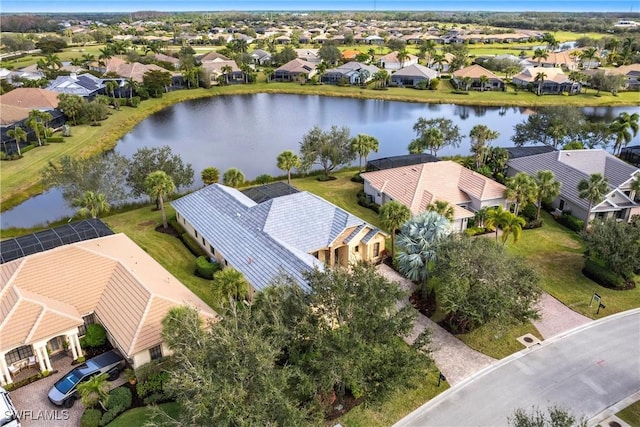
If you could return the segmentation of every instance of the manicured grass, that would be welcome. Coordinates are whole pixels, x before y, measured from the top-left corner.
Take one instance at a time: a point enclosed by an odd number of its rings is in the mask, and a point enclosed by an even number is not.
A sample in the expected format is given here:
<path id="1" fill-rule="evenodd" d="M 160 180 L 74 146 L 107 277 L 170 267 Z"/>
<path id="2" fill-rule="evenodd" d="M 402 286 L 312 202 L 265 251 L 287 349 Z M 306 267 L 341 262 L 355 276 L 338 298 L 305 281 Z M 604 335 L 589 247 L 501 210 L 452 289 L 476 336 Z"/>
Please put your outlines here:
<path id="1" fill-rule="evenodd" d="M 363 207 L 357 204 L 356 194 L 363 188 L 363 184 L 353 182 L 349 180 L 356 172 L 356 170 L 349 170 L 330 174 L 338 179 L 331 181 L 318 181 L 316 176 L 312 176 L 292 179 L 292 185 L 301 190 L 308 191 L 321 197 L 327 200 L 341 208 L 359 217 L 375 226 L 380 227 L 378 216 L 374 211 Z"/>
<path id="2" fill-rule="evenodd" d="M 479 328 L 467 334 L 459 334 L 455 336 L 468 346 L 484 354 L 497 359 L 501 359 L 525 348 L 526 347 L 515 339 L 529 333 L 541 339 L 541 335 L 533 324 L 529 323 L 505 327 L 506 326 L 490 323 Z"/>
<path id="3" fill-rule="evenodd" d="M 544 227 L 538 229 L 530 230 L 524 230 L 519 241 L 515 245 L 511 239 L 507 245 L 507 251 L 527 260 L 531 265 L 542 277 L 542 286 L 544 290 L 574 310 L 592 318 L 600 318 L 607 315 L 635 308 L 640 307 L 640 287 L 631 290 L 617 291 L 605 288 L 590 280 L 582 274 L 584 246 L 578 234 L 560 225 L 548 213 L 543 212 Z M 596 315 L 596 307 L 588 307 L 594 291 L 601 296 L 606 309 L 601 309 L 600 314 Z"/>
<path id="4" fill-rule="evenodd" d="M 385 427 L 393 424 L 438 394 L 449 388 L 448 383 L 444 382 L 437 388 L 439 371 L 434 367 L 422 380 L 421 384 L 418 388 L 400 389 L 396 390 L 388 399 L 380 403 L 371 404 L 366 407 L 361 405 L 353 409 L 339 419 L 325 424 L 332 426 L 339 423 L 347 427 Z"/>
<path id="5" fill-rule="evenodd" d="M 624 421 L 633 426 L 640 426 L 640 401 L 638 401 L 623 410 L 616 415 Z"/>
<path id="6" fill-rule="evenodd" d="M 128 410 L 108 424 L 109 427 L 124 427 L 141 426 L 150 419 L 151 409 L 147 407 L 139 407 Z M 177 418 L 180 412 L 180 405 L 175 402 L 171 402 L 158 405 L 159 408 L 173 418 Z"/>
<path id="7" fill-rule="evenodd" d="M 184 245 L 179 239 L 173 236 L 155 231 L 156 227 L 161 223 L 161 211 L 152 210 L 152 205 L 121 213 L 103 218 L 104 222 L 117 233 L 122 232 L 130 238 L 206 303 L 215 310 L 217 306 L 216 300 L 212 294 L 210 281 L 198 277 L 193 274 L 195 269 L 195 257 Z M 175 217 L 175 211 L 166 203 L 167 218 Z"/>

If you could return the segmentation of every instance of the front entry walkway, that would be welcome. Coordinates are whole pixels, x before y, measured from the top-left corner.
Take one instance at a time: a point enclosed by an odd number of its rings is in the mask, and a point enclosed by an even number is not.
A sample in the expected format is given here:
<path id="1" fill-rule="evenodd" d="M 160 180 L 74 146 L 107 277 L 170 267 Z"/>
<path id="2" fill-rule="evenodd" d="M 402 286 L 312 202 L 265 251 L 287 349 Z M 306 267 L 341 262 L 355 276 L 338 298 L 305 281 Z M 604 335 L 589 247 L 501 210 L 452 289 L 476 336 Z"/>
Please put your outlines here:
<path id="1" fill-rule="evenodd" d="M 419 313 L 412 334 L 404 340 L 410 344 L 427 328 L 431 333 L 430 340 L 431 354 L 437 366 L 446 377 L 449 384 L 453 386 L 470 376 L 495 362 L 496 360 L 468 347 L 461 341 L 424 315 Z M 397 283 L 405 291 L 412 292 L 415 287 L 413 283 L 402 276 L 386 264 L 381 264 L 376 267 L 378 272 L 389 280 Z M 404 303 L 409 304 L 408 300 Z"/>
<path id="2" fill-rule="evenodd" d="M 537 305 L 540 315 L 540 319 L 532 322 L 545 340 L 555 335 L 562 333 L 593 321 L 587 317 L 572 310 L 547 293 L 543 293 L 540 300 Z"/>

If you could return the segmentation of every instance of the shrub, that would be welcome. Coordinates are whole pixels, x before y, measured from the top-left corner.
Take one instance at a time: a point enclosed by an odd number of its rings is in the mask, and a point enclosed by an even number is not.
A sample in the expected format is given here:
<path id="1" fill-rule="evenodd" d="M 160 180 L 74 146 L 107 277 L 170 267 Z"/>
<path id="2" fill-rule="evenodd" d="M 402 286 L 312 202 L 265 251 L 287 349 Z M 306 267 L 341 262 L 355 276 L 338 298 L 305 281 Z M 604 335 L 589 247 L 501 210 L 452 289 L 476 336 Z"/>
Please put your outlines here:
<path id="1" fill-rule="evenodd" d="M 362 190 L 357 193 L 357 202 L 359 205 L 372 210 L 377 213 L 379 213 L 379 208 L 380 206 L 374 202 L 369 200 L 368 195 L 367 197 L 366 193 Z"/>
<path id="2" fill-rule="evenodd" d="M 106 333 L 105 329 L 102 325 L 98 324 L 91 324 L 87 326 L 85 335 L 84 340 L 86 347 L 92 348 L 95 347 L 100 347 L 106 343 Z"/>
<path id="3" fill-rule="evenodd" d="M 81 427 L 98 427 L 100 424 L 102 414 L 101 414 L 100 410 L 90 408 L 85 410 L 81 417 L 80 423 Z"/>
<path id="4" fill-rule="evenodd" d="M 165 387 L 170 377 L 169 372 L 174 360 L 170 357 L 166 357 L 161 359 L 150 362 L 136 369 L 135 373 L 138 381 L 136 387 L 139 398 L 143 398 L 145 404 L 155 403 L 171 399 L 173 396 Z"/>
<path id="5" fill-rule="evenodd" d="M 168 224 L 181 235 L 187 231 L 182 227 L 182 225 L 176 220 L 178 219 L 174 217 L 168 220 Z"/>
<path id="6" fill-rule="evenodd" d="M 213 279 L 213 275 L 220 270 L 220 266 L 217 262 L 215 263 L 210 262 L 207 258 L 203 256 L 199 256 L 196 260 L 196 269 L 195 274 L 200 277 L 207 279 Z"/>
<path id="7" fill-rule="evenodd" d="M 572 230 L 576 232 L 581 232 L 584 227 L 584 221 L 568 213 L 564 212 L 558 220 L 561 224 Z"/>
<path id="8" fill-rule="evenodd" d="M 359 172 L 352 176 L 350 180 L 353 182 L 360 183 L 364 183 L 364 179 L 361 176 Z"/>
<path id="9" fill-rule="evenodd" d="M 532 229 L 539 228 L 543 226 L 543 220 L 541 219 L 537 220 L 533 219 L 535 220 L 530 221 L 529 220 L 523 228 L 526 229 Z"/>
<path id="10" fill-rule="evenodd" d="M 438 78 L 434 78 L 429 81 L 429 89 L 432 90 L 436 90 L 438 87 L 440 83 L 440 79 Z"/>
<path id="11" fill-rule="evenodd" d="M 138 107 L 141 101 L 141 98 L 138 96 L 134 96 L 136 97 L 129 98 L 126 100 L 127 104 L 126 105 L 131 107 L 136 108 Z"/>
<path id="12" fill-rule="evenodd" d="M 485 232 L 485 228 L 479 227 L 474 227 L 469 227 L 463 231 L 463 232 L 469 236 L 473 236 L 486 233 Z"/>
<path id="13" fill-rule="evenodd" d="M 35 143 L 33 143 L 21 149 L 21 153 L 24 155 L 27 152 L 37 147 L 37 142 Z"/>
<path id="14" fill-rule="evenodd" d="M 273 181 L 273 177 L 271 175 L 267 174 L 261 174 L 255 178 L 255 183 L 261 185 L 267 184 Z"/>
<path id="15" fill-rule="evenodd" d="M 130 389 L 126 387 L 118 387 L 109 392 L 109 395 L 107 399 L 106 406 L 107 410 L 118 409 L 122 412 L 130 407 L 132 403 L 132 394 Z"/>
<path id="16" fill-rule="evenodd" d="M 537 208 L 536 206 L 532 204 L 528 204 L 519 211 L 520 216 L 524 217 L 528 222 L 532 221 L 536 219 L 537 212 Z"/>
<path id="17" fill-rule="evenodd" d="M 626 283 L 623 277 L 617 274 L 605 267 L 601 265 L 596 261 L 590 258 L 586 258 L 584 267 L 582 271 L 584 275 L 599 284 L 608 288 L 621 289 L 625 287 Z"/>
<path id="18" fill-rule="evenodd" d="M 46 140 L 47 143 L 60 143 L 64 142 L 64 138 L 62 137 L 48 137 Z"/>
<path id="19" fill-rule="evenodd" d="M 186 232 L 181 235 L 182 240 L 185 245 L 196 257 L 201 256 L 208 256 L 204 249 L 201 248 L 194 238 Z"/>

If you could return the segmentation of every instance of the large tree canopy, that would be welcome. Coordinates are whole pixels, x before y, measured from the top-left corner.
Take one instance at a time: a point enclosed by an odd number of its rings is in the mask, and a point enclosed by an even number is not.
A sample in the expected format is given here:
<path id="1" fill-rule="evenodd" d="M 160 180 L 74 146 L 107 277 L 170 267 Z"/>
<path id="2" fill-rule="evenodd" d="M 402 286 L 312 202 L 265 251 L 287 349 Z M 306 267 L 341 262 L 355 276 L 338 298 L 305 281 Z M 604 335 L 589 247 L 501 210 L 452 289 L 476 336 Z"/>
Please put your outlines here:
<path id="1" fill-rule="evenodd" d="M 461 236 L 454 236 L 437 246 L 437 261 L 433 274 L 439 306 L 447 315 L 447 321 L 452 329 L 462 332 L 469 331 L 492 321 L 498 321 L 503 324 L 513 322 L 523 322 L 536 318 L 538 313 L 533 306 L 539 298 L 541 291 L 538 285 L 539 279 L 535 272 L 520 259 L 507 253 L 490 239 Z"/>
<path id="2" fill-rule="evenodd" d="M 127 184 L 131 187 L 131 192 L 133 196 L 138 197 L 147 193 L 144 182 L 147 176 L 152 172 L 159 170 L 163 171 L 172 178 L 177 190 L 184 189 L 193 183 L 194 172 L 190 164 L 184 164 L 180 156 L 172 153 L 171 148 L 167 146 L 160 147 L 144 147 L 137 150 L 132 157 L 130 169 L 126 175 Z"/>
<path id="3" fill-rule="evenodd" d="M 320 127 L 316 126 L 303 136 L 300 146 L 300 157 L 301 163 L 300 170 L 307 171 L 315 164 L 321 166 L 327 179 L 331 171 L 340 166 L 346 165 L 355 159 L 356 155 L 352 150 L 351 145 L 350 130 L 347 126 L 339 127 L 333 125 L 329 131 L 325 132 Z"/>
<path id="4" fill-rule="evenodd" d="M 516 145 L 521 146 L 525 144 L 541 144 L 550 145 L 557 148 L 572 140 L 579 140 L 581 141 L 590 126 L 587 124 L 586 117 L 578 107 L 558 106 L 540 108 L 535 114 L 531 114 L 521 123 L 515 125 L 515 132 L 511 139 Z"/>

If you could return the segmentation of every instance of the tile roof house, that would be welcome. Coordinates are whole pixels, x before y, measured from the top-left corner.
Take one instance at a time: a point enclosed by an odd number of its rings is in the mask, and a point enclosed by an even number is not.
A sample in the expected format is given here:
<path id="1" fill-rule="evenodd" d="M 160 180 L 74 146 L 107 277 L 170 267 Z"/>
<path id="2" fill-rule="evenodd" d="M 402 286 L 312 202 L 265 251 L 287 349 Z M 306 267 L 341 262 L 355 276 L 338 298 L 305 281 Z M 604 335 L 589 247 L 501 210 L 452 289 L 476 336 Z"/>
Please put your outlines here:
<path id="1" fill-rule="evenodd" d="M 402 60 L 398 60 L 398 53 L 399 52 L 395 51 L 383 56 L 378 59 L 378 63 L 381 68 L 391 70 L 398 70 L 404 67 L 410 66 L 418 63 L 418 57 L 411 54 L 407 54 L 407 57 Z"/>
<path id="2" fill-rule="evenodd" d="M 354 261 L 361 260 L 375 262 L 380 261 L 383 254 L 386 234 L 359 218 L 308 192 L 299 192 L 272 198 L 260 203 L 256 203 L 238 190 L 218 184 L 212 184 L 172 202 L 179 223 L 211 257 L 224 266 L 230 266 L 241 272 L 257 292 L 264 289 L 283 273 L 293 278 L 303 289 L 309 290 L 302 273 L 325 266 L 347 266 Z"/>
<path id="3" fill-rule="evenodd" d="M 15 107 L 26 108 L 30 110 L 38 109 L 39 110 L 46 111 L 55 109 L 58 105 L 58 93 L 50 90 L 37 88 L 17 88 L 0 96 L 0 106 L 4 107 L 6 105 Z"/>
<path id="4" fill-rule="evenodd" d="M 591 220 L 595 218 L 615 218 L 626 222 L 635 214 L 640 214 L 640 194 L 635 194 L 631 189 L 631 183 L 636 175 L 640 174 L 640 169 L 624 162 L 602 149 L 586 149 L 584 150 L 568 150 L 556 151 L 511 159 L 508 162 L 508 175 L 512 176 L 519 172 L 524 172 L 532 176 L 541 170 L 551 170 L 555 175 L 556 179 L 562 183 L 560 194 L 552 203 L 555 208 L 564 211 L 570 211 L 572 215 L 584 220 Z M 595 173 L 599 173 L 606 177 L 609 184 L 609 190 L 602 202 L 592 207 L 588 213 L 589 202 L 579 197 L 578 186 L 579 182 Z"/>
<path id="5" fill-rule="evenodd" d="M 2 104 L 0 102 L 0 109 L 2 114 L 0 114 L 0 127 L 11 126 L 28 118 L 31 109 Z"/>
<path id="6" fill-rule="evenodd" d="M 208 74 L 212 82 L 218 82 L 218 79 L 224 76 L 225 81 L 227 84 L 236 83 L 245 83 L 246 81 L 245 74 L 238 66 L 235 60 L 225 60 L 219 58 L 209 61 L 203 61 L 201 65 L 202 69 Z M 229 67 L 230 71 L 225 74 L 225 67 Z"/>
<path id="7" fill-rule="evenodd" d="M 117 234 L 61 246 L 4 263 L 0 267 L 0 384 L 13 383 L 12 371 L 29 357 L 38 363 L 40 371 L 51 370 L 49 354 L 62 351 L 67 345 L 75 360 L 82 355 L 79 340 L 89 323 L 100 323 L 105 327 L 109 341 L 124 354 L 134 368 L 170 351 L 163 343 L 161 321 L 170 308 L 187 304 L 196 307 L 204 319 L 216 319 L 216 313 L 124 234 Z"/>
<path id="8" fill-rule="evenodd" d="M 540 72 L 546 75 L 542 84 L 541 93 L 558 93 L 567 92 L 573 94 L 581 92 L 581 86 L 580 82 L 571 81 L 567 75 L 559 68 L 526 67 L 523 71 L 512 78 L 512 83 L 518 87 L 525 88 L 531 83 L 536 89 L 540 81 L 536 81 L 536 77 Z"/>
<path id="9" fill-rule="evenodd" d="M 452 75 L 452 79 L 456 86 L 460 87 L 464 86 L 463 79 L 467 77 L 471 78 L 471 88 L 478 90 L 503 90 L 505 86 L 503 79 L 502 79 L 489 70 L 479 65 L 476 64 L 454 71 Z M 483 75 L 489 78 L 488 83 L 482 86 L 480 79 Z"/>
<path id="10" fill-rule="evenodd" d="M 326 70 L 322 77 L 322 82 L 329 84 L 337 84 L 345 81 L 352 85 L 357 85 L 366 83 L 372 80 L 374 75 L 379 71 L 379 68 L 375 66 L 352 61 L 344 64 L 336 68 Z M 363 77 L 365 77 L 363 82 Z"/>
<path id="11" fill-rule="evenodd" d="M 273 74 L 273 80 L 280 81 L 295 81 L 300 78 L 312 78 L 316 73 L 316 64 L 297 58 L 296 58 L 276 69 Z"/>
<path id="12" fill-rule="evenodd" d="M 144 74 L 149 71 L 161 71 L 170 73 L 174 77 L 178 75 L 154 64 L 144 64 L 136 62 L 129 63 L 117 57 L 111 57 L 103 64 L 96 62 L 92 63 L 89 68 L 104 74 L 110 73 L 114 73 L 119 76 L 126 79 L 132 79 L 138 83 L 142 83 Z"/>
<path id="13" fill-rule="evenodd" d="M 415 87 L 423 81 L 428 85 L 431 80 L 438 77 L 438 72 L 425 66 L 418 64 L 414 64 L 403 68 L 395 72 L 391 76 L 391 83 L 401 86 L 406 86 Z"/>
<path id="14" fill-rule="evenodd" d="M 413 216 L 426 211 L 429 205 L 438 201 L 447 201 L 454 209 L 454 215 L 452 225 L 452 231 L 462 231 L 467 228 L 467 220 L 475 215 L 474 212 L 484 207 L 499 206 L 507 207 L 507 203 L 504 194 L 506 187 L 480 174 L 464 167 L 453 161 L 438 161 L 363 173 L 361 175 L 364 180 L 364 191 L 376 203 L 381 205 L 391 200 L 396 200 L 409 208 Z"/>

